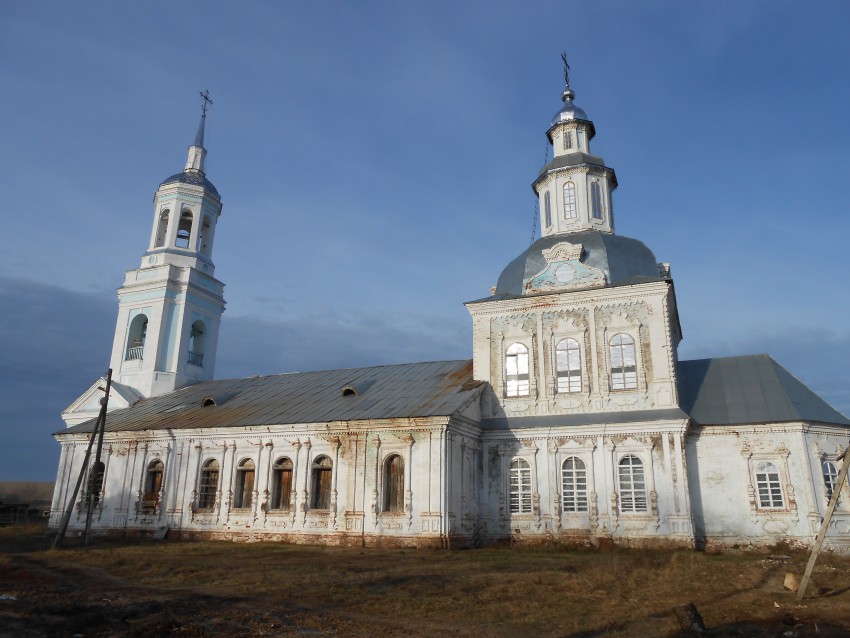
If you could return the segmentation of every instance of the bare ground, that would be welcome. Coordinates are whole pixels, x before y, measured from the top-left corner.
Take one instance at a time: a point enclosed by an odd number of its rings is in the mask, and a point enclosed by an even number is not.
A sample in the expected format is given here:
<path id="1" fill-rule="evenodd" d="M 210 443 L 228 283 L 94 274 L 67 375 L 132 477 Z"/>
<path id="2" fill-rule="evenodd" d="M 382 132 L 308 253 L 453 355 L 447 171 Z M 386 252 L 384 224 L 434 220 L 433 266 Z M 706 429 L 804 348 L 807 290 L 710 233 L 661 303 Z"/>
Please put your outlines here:
<path id="1" fill-rule="evenodd" d="M 584 638 L 595 636 L 642 636 L 680 637 L 697 635 L 680 629 L 671 609 L 692 600 L 706 621 L 708 637 L 752 636 L 793 638 L 850 636 L 850 558 L 823 554 L 814 575 L 823 593 L 797 604 L 796 595 L 782 588 L 786 571 L 801 575 L 808 555 L 776 548 L 772 554 L 731 552 L 712 555 L 684 550 L 635 550 L 579 551 L 560 548 L 492 548 L 463 551 L 335 548 L 265 543 L 119 541 L 96 538 L 88 549 L 71 540 L 63 550 L 48 550 L 51 539 L 43 529 L 0 529 L 0 636 L 382 636 L 564 636 Z"/>

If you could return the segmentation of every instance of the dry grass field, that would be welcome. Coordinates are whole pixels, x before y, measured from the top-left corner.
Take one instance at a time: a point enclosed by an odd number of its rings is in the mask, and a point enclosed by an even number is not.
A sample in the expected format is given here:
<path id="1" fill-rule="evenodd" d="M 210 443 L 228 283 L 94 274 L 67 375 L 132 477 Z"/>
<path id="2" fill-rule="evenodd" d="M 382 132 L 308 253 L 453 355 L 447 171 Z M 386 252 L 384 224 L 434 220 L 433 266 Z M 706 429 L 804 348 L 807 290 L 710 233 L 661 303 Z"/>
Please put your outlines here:
<path id="1" fill-rule="evenodd" d="M 671 609 L 692 600 L 704 617 L 709 636 L 850 636 L 850 558 L 823 555 L 815 576 L 824 593 L 798 604 L 795 595 L 783 589 L 783 577 L 788 570 L 801 575 L 808 555 L 777 549 L 771 554 L 630 550 L 578 551 L 559 548 L 491 548 L 465 551 L 353 549 L 263 543 L 119 541 L 96 538 L 91 548 L 80 548 L 73 539 L 61 550 L 48 550 L 51 540 L 42 529 L 0 528 L 0 635 L 5 636 L 395 636 L 696 636 L 679 628 Z"/>

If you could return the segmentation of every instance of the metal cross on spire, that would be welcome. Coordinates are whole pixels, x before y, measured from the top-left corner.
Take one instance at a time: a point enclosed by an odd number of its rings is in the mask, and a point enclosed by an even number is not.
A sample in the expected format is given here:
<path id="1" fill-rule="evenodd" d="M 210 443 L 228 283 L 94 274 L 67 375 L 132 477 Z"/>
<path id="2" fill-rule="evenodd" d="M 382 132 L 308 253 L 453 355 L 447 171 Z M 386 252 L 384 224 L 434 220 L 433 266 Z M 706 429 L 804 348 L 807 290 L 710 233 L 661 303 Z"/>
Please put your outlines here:
<path id="1" fill-rule="evenodd" d="M 568 63 L 566 53 L 562 52 L 561 58 L 563 62 L 564 66 L 564 74 L 565 84 L 568 89 L 570 84 L 569 81 L 569 73 L 570 67 Z"/>
<path id="2" fill-rule="evenodd" d="M 203 100 L 202 105 L 202 117 L 205 118 L 207 110 L 208 105 L 214 104 L 210 97 L 209 90 L 204 90 L 206 91 L 200 92 L 200 96 L 201 96 Z"/>

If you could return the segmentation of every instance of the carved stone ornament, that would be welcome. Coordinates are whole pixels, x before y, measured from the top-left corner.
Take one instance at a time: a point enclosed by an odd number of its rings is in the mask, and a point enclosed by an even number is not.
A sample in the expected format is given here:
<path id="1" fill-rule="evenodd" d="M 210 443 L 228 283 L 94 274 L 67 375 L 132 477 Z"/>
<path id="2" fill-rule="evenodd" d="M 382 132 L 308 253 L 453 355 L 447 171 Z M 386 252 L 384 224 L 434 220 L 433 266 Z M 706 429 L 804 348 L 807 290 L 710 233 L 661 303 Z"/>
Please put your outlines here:
<path id="1" fill-rule="evenodd" d="M 602 286 L 606 284 L 603 271 L 580 262 L 584 247 L 580 244 L 572 244 L 568 242 L 561 242 L 548 249 L 543 249 L 542 254 L 547 263 L 545 268 L 525 282 L 525 292 L 543 292 Z"/>

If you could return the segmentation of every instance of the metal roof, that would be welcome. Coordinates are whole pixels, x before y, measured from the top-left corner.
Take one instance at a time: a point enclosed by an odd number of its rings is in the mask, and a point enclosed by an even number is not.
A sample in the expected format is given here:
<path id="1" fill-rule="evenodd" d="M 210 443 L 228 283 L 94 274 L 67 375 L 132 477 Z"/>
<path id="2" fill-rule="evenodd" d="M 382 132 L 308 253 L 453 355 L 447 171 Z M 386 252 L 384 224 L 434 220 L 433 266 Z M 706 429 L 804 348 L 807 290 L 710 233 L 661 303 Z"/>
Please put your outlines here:
<path id="1" fill-rule="evenodd" d="M 638 240 L 595 230 L 586 230 L 573 233 L 551 235 L 540 238 L 510 263 L 502 272 L 497 283 L 495 294 L 500 294 L 521 296 L 524 292 L 524 282 L 544 270 L 547 264 L 542 251 L 564 241 L 583 245 L 584 254 L 580 262 L 601 270 L 605 274 L 607 286 L 614 286 L 652 281 L 662 281 L 655 256 L 650 249 Z"/>
<path id="2" fill-rule="evenodd" d="M 164 395 L 141 400 L 129 408 L 108 413 L 106 431 L 129 431 L 252 426 L 378 419 L 451 416 L 479 394 L 484 383 L 472 380 L 472 360 L 460 360 L 285 374 L 259 377 L 202 382 Z M 94 419 L 57 433 L 92 432 Z M 215 405 L 203 406 L 211 398 Z"/>
<path id="3" fill-rule="evenodd" d="M 850 425 L 850 419 L 838 412 L 766 354 L 685 361 L 679 361 L 678 380 L 681 406 L 698 425 L 758 424 L 776 422 L 803 421 Z"/>
<path id="4" fill-rule="evenodd" d="M 216 197 L 220 197 L 219 193 L 211 181 L 201 174 L 196 171 L 185 171 L 171 176 L 161 182 L 160 187 L 166 185 L 173 183 L 182 183 L 199 186 L 203 187 L 212 192 Z"/>
<path id="5" fill-rule="evenodd" d="M 681 420 L 688 419 L 688 414 L 677 408 L 668 408 L 664 409 L 614 412 L 585 412 L 562 415 L 551 415 L 524 417 L 506 417 L 482 419 L 482 429 L 489 430 L 500 430 L 565 426 L 569 427 L 593 425 L 619 424 L 626 423 L 649 423 L 665 420 Z"/>

